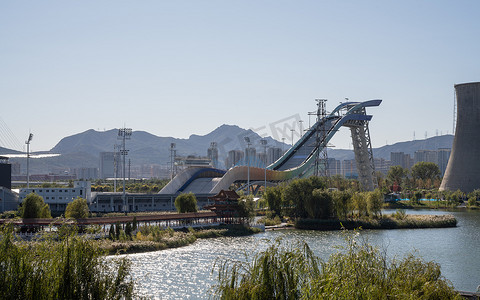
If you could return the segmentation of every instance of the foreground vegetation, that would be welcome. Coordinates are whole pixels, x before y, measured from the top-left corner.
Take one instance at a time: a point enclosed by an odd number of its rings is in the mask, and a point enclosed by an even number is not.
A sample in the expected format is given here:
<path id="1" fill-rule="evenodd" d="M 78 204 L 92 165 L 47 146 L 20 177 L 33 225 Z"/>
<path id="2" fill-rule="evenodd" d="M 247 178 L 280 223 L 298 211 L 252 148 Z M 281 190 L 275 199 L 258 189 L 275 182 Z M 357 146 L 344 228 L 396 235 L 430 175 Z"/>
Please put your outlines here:
<path id="1" fill-rule="evenodd" d="M 109 239 L 103 239 L 96 242 L 100 248 L 104 249 L 108 254 L 131 253 L 135 253 L 162 250 L 170 248 L 175 248 L 185 246 L 194 243 L 197 239 L 206 238 L 211 238 L 227 236 L 241 236 L 248 235 L 260 232 L 258 228 L 253 228 L 242 225 L 228 225 L 218 226 L 214 228 L 196 230 L 190 227 L 179 231 L 175 231 L 171 228 L 163 229 L 157 226 L 141 226 L 136 232 L 128 223 L 125 229 L 121 229 L 117 224 L 113 230 L 112 229 Z"/>
<path id="2" fill-rule="evenodd" d="M 426 262 L 419 258 L 409 254 L 403 259 L 393 259 L 389 260 L 384 252 L 352 237 L 347 237 L 347 246 L 331 256 L 328 261 L 323 261 L 314 255 L 306 243 L 284 246 L 279 239 L 266 250 L 257 254 L 246 261 L 221 261 L 216 264 L 214 271 L 219 273 L 217 283 L 213 288 L 214 298 L 221 299 L 462 299 L 454 290 L 452 284 L 441 275 L 440 266 L 433 262 Z"/>
<path id="3" fill-rule="evenodd" d="M 15 240 L 12 226 L 7 226 L 0 229 L 0 299 L 130 299 L 134 297 L 133 289 L 134 283 L 130 274 L 130 265 L 127 258 L 112 258 L 107 261 L 103 255 L 107 254 L 92 241 L 83 238 L 76 235 L 76 230 L 70 230 L 65 227 L 61 229 L 58 235 L 52 236 L 45 235 L 41 240 L 28 243 Z"/>
<path id="4" fill-rule="evenodd" d="M 379 218 L 370 218 L 341 220 L 298 219 L 295 223 L 295 227 L 299 229 L 328 230 L 339 230 L 343 228 L 350 229 L 360 228 L 367 229 L 394 229 L 417 228 L 437 228 L 456 227 L 457 221 L 453 215 L 408 215 L 398 212 L 391 215 L 385 215 Z"/>

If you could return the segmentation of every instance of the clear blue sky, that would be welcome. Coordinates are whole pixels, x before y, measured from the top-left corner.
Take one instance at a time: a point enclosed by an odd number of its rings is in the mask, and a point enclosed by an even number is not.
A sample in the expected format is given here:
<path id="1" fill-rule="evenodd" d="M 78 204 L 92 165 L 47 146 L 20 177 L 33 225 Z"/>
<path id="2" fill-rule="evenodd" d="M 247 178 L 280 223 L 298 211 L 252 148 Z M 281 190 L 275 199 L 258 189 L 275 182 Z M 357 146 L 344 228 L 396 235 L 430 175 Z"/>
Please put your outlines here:
<path id="1" fill-rule="evenodd" d="M 307 112 L 315 110 L 315 98 L 328 98 L 327 109 L 331 110 L 346 97 L 352 100 L 384 99 L 382 106 L 369 110 L 374 116 L 370 128 L 374 147 L 412 139 L 414 130 L 418 139 L 452 131 L 453 121 L 454 83 L 480 81 L 480 1 L 474 1 L 234 1 L 9 1 L 1 0 L 0 8 L 0 119 L 16 137 L 21 148 L 30 129 L 35 135 L 31 145 L 32 151 L 49 150 L 63 137 L 90 129 L 103 130 L 126 126 L 161 136 L 186 138 L 191 134 L 206 134 L 222 124 L 234 124 L 244 128 L 260 128 L 295 115 L 308 122 Z M 344 129 L 332 142 L 338 148 L 349 148 L 350 140 L 348 130 Z M 4 140 L 0 140 L 0 146 L 8 146 Z"/>

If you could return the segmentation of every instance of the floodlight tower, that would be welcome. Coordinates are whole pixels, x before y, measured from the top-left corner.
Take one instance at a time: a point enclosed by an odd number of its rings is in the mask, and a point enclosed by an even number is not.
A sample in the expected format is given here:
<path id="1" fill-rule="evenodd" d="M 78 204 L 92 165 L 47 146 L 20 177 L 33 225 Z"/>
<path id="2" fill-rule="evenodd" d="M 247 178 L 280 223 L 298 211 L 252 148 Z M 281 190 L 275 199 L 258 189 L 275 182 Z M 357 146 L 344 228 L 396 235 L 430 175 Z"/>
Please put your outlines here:
<path id="1" fill-rule="evenodd" d="M 171 143 L 170 146 L 170 167 L 171 175 L 171 179 L 172 181 L 175 175 L 174 166 L 174 164 L 176 155 L 176 151 L 175 146 L 176 148 L 176 143 Z"/>
<path id="2" fill-rule="evenodd" d="M 328 160 L 327 153 L 327 145 L 325 141 L 326 136 L 327 132 L 325 130 L 325 126 L 322 124 L 321 128 L 317 129 L 316 134 L 316 146 L 319 147 L 321 143 L 324 143 L 324 147 L 316 152 L 315 167 L 314 172 L 315 176 L 327 176 L 327 164 Z M 326 117 L 327 114 L 326 109 L 326 105 L 327 99 L 314 99 L 317 103 L 317 111 L 309 114 L 315 114 L 317 122 Z M 320 164 L 324 165 L 321 173 L 319 172 Z"/>
<path id="3" fill-rule="evenodd" d="M 246 154 L 247 164 L 247 195 L 249 195 L 250 189 L 250 162 L 249 151 L 251 143 L 250 138 L 248 137 L 244 137 L 244 139 L 247 144 Z"/>
<path id="4" fill-rule="evenodd" d="M 27 141 L 25 142 L 27 146 L 27 190 L 29 187 L 29 162 L 30 154 L 29 147 L 30 143 L 33 138 L 33 134 L 31 133 L 30 132 Z"/>
<path id="5" fill-rule="evenodd" d="M 265 161 L 264 178 L 264 184 L 265 188 L 264 192 L 265 194 L 267 186 L 266 182 L 266 178 L 267 162 L 267 156 L 266 152 L 267 146 L 268 141 L 265 139 L 261 139 L 260 141 L 261 143 L 264 147 L 264 157 Z"/>
<path id="6" fill-rule="evenodd" d="M 126 192 L 125 184 L 126 166 L 126 154 L 127 156 L 129 150 L 125 150 L 126 140 L 131 138 L 132 133 L 132 129 L 130 128 L 122 128 L 118 130 L 118 135 L 117 139 L 122 140 L 122 150 L 120 150 L 120 153 L 123 157 L 123 194 L 122 198 L 123 202 L 123 210 L 126 214 L 127 213 Z"/>

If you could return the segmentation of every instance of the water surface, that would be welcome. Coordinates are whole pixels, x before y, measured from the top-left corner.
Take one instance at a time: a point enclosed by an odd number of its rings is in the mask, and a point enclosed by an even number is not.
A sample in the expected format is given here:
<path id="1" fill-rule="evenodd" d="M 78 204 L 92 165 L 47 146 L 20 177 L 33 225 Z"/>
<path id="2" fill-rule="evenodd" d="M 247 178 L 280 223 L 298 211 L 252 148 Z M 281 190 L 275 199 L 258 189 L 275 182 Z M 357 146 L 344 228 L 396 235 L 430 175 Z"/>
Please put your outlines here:
<path id="1" fill-rule="evenodd" d="M 161 299 L 208 299 L 210 287 L 216 282 L 215 274 L 211 272 L 216 261 L 227 259 L 244 260 L 246 255 L 260 251 L 264 249 L 277 238 L 281 238 L 285 242 L 306 241 L 319 258 L 327 260 L 331 253 L 338 251 L 338 245 L 344 245 L 344 234 L 339 231 L 326 232 L 297 230 L 277 230 L 246 237 L 203 239 L 198 240 L 193 244 L 185 247 L 154 252 L 128 255 L 132 262 L 134 276 L 136 281 L 139 294 L 150 298 Z M 457 290 L 468 291 L 475 291 L 480 283 L 480 261 L 478 257 L 480 242 L 480 211 L 454 211 L 450 212 L 425 210 L 409 210 L 408 213 L 417 214 L 452 214 L 458 219 L 458 228 L 424 229 L 370 230 L 361 231 L 361 237 L 368 239 L 370 243 L 386 249 L 389 256 L 402 257 L 408 253 L 413 252 L 428 261 L 435 261 L 441 265 L 442 275 L 451 281 Z"/>

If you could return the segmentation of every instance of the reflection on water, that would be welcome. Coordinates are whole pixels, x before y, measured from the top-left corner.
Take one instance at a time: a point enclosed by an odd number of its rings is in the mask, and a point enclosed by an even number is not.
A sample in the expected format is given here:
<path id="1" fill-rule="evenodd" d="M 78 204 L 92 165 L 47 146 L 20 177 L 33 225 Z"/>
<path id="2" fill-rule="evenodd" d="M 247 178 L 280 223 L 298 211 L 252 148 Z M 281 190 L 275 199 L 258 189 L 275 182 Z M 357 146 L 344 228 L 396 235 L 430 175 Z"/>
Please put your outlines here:
<path id="1" fill-rule="evenodd" d="M 270 231 L 252 236 L 245 237 L 206 239 L 199 240 L 192 245 L 180 248 L 140 254 L 129 255 L 131 260 L 139 294 L 150 298 L 161 299 L 191 299 L 208 298 L 210 288 L 215 282 L 215 275 L 212 270 L 216 261 L 225 259 L 240 260 L 245 260 L 245 254 L 251 254 L 265 249 L 274 240 L 281 237 L 284 242 L 306 241 L 319 258 L 327 260 L 330 254 L 337 250 L 338 246 L 343 244 L 344 236 L 340 231 L 325 232 L 292 230 L 281 230 L 279 231 Z M 480 212 L 472 211 L 445 212 L 441 211 L 411 211 L 407 213 L 436 214 L 453 213 L 459 222 L 457 228 L 431 229 L 373 230 L 362 231 L 361 235 L 368 239 L 370 243 L 386 248 L 389 256 L 403 257 L 407 253 L 414 251 L 426 260 L 440 263 L 443 275 L 452 282 L 457 290 L 475 291 L 480 282 L 480 261 L 477 256 L 480 243 Z"/>

